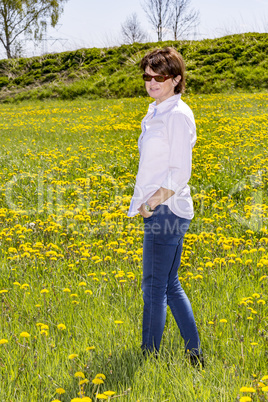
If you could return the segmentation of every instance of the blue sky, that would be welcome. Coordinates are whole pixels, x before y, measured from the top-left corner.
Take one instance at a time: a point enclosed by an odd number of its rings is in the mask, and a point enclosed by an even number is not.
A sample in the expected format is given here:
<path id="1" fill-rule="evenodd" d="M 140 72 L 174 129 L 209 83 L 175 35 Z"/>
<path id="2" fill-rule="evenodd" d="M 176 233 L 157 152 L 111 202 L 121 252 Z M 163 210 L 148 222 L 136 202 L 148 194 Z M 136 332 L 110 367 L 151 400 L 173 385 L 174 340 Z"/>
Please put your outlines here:
<path id="1" fill-rule="evenodd" d="M 136 12 L 142 27 L 145 30 L 152 41 L 156 41 L 156 36 L 148 22 L 141 5 L 141 0 L 117 0 L 113 1 L 109 0 L 68 0 L 64 8 L 64 12 L 59 21 L 57 29 L 49 29 L 47 36 L 48 40 L 38 45 L 35 49 L 28 47 L 26 51 L 28 56 L 40 54 L 44 52 L 55 52 L 75 49 L 85 47 L 101 47 L 118 45 L 122 43 L 121 32 L 121 25 L 129 15 Z M 268 32 L 268 0 L 191 0 L 192 7 L 200 11 L 200 16 L 201 22 L 197 30 L 195 37 L 198 39 L 219 37 L 227 34 L 245 32 Z M 172 39 L 167 35 L 165 39 Z"/>

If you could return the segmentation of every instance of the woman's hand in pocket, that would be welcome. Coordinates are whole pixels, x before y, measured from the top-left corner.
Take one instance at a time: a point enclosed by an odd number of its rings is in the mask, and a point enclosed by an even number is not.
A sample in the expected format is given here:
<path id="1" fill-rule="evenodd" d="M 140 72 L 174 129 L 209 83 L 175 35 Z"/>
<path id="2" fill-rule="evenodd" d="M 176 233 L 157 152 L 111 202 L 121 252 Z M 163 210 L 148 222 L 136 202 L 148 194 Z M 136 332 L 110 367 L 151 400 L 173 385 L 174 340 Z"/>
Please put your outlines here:
<path id="1" fill-rule="evenodd" d="M 145 218 L 148 218 L 152 216 L 153 214 L 153 210 L 152 212 L 148 212 L 145 208 L 145 203 L 143 203 L 139 209 L 138 208 L 140 215 L 141 215 Z"/>

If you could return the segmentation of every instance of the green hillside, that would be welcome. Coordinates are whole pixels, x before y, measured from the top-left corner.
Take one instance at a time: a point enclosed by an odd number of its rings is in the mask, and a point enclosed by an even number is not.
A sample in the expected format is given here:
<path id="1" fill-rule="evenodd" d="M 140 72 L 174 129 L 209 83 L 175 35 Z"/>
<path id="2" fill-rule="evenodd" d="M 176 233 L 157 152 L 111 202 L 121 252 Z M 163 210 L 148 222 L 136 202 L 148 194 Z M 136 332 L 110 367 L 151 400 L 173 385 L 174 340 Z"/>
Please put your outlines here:
<path id="1" fill-rule="evenodd" d="M 154 43 L 123 45 L 119 47 L 80 49 L 76 51 L 53 54 L 30 58 L 23 58 L 0 61 L 0 102 L 28 99 L 41 99 L 48 98 L 71 99 L 81 96 L 93 99 L 101 97 L 105 98 L 143 96 L 145 92 L 139 68 L 139 62 L 143 55 L 151 49 L 161 46 L 174 46 L 183 56 L 186 62 L 187 70 L 187 93 L 211 93 L 241 91 L 262 91 L 268 89 L 268 34 L 251 33 L 228 36 L 211 40 L 193 41 L 170 41 Z"/>

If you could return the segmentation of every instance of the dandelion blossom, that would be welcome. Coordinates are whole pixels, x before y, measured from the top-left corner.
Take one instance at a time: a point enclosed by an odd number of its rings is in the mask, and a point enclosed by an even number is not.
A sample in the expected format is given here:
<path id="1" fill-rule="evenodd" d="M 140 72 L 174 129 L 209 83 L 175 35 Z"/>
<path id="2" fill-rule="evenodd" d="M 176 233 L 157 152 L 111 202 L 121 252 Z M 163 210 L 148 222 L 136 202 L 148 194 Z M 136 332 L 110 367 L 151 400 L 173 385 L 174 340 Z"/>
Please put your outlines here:
<path id="1" fill-rule="evenodd" d="M 8 342 L 8 340 L 6 339 L 0 339 L 0 345 L 3 344 L 9 343 Z"/>
<path id="2" fill-rule="evenodd" d="M 223 323 L 227 323 L 227 320 L 226 319 L 222 319 L 218 322 Z"/>
<path id="3" fill-rule="evenodd" d="M 93 384 L 98 385 L 105 383 L 104 382 L 102 379 L 98 378 L 94 378 L 92 381 Z"/>
<path id="4" fill-rule="evenodd" d="M 79 354 L 71 354 L 71 356 L 70 354 L 68 358 L 71 360 L 79 356 L 77 355 Z"/>
<path id="5" fill-rule="evenodd" d="M 90 346 L 86 348 L 86 351 L 94 350 L 95 348 L 95 346 Z"/>
<path id="6" fill-rule="evenodd" d="M 89 380 L 88 379 L 84 379 L 79 381 L 79 385 L 88 384 L 89 382 Z"/>
<path id="7" fill-rule="evenodd" d="M 106 376 L 104 374 L 100 373 L 99 373 L 94 377 L 96 378 L 100 378 L 104 380 L 106 379 Z"/>
<path id="8" fill-rule="evenodd" d="M 60 395 L 65 393 L 65 390 L 62 388 L 57 388 L 56 391 L 56 393 L 60 394 Z"/>
<path id="9" fill-rule="evenodd" d="M 31 335 L 27 332 L 22 332 L 21 334 L 20 332 L 20 337 L 25 338 L 29 338 L 30 336 Z"/>
<path id="10" fill-rule="evenodd" d="M 77 372 L 73 375 L 76 377 L 81 378 L 85 378 L 85 376 L 83 372 Z"/>
<path id="11" fill-rule="evenodd" d="M 60 324 L 59 325 L 58 323 L 57 328 L 61 330 L 65 330 L 66 328 L 66 326 L 62 323 Z"/>
<path id="12" fill-rule="evenodd" d="M 242 387 L 241 389 L 240 387 L 240 392 L 244 392 L 255 393 L 256 391 L 254 388 L 250 387 Z"/>

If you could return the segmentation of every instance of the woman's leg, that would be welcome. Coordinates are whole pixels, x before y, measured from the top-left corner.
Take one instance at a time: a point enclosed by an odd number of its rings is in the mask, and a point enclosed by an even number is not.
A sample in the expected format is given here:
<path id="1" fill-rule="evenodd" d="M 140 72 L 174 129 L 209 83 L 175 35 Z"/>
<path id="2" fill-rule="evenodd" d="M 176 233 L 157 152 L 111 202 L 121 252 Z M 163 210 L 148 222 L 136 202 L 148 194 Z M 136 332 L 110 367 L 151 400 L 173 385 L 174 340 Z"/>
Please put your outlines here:
<path id="1" fill-rule="evenodd" d="M 179 328 L 185 343 L 185 350 L 189 350 L 193 354 L 197 355 L 201 354 L 200 343 L 199 337 L 193 313 L 191 305 L 189 300 L 182 287 L 178 278 L 178 269 L 180 265 L 181 255 L 182 251 L 183 237 L 179 237 L 178 244 L 175 259 L 169 275 L 167 291 L 167 303 L 170 307 L 173 315 Z"/>
<path id="2" fill-rule="evenodd" d="M 142 286 L 144 303 L 143 322 L 143 337 L 142 348 L 150 351 L 154 350 L 158 351 L 160 344 L 165 324 L 167 303 L 169 304 L 179 327 L 188 349 L 198 349 L 200 344 L 192 312 L 191 306 L 187 297 L 181 287 L 178 278 L 178 274 L 176 279 L 176 275 L 180 260 L 183 237 L 188 228 L 190 221 L 185 219 L 179 218 L 170 211 L 167 206 L 162 205 L 157 208 L 152 217 L 143 219 L 145 223 L 143 257 L 143 277 Z M 178 309 L 182 309 L 181 313 Z"/>

